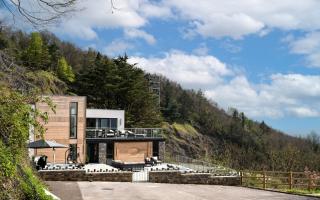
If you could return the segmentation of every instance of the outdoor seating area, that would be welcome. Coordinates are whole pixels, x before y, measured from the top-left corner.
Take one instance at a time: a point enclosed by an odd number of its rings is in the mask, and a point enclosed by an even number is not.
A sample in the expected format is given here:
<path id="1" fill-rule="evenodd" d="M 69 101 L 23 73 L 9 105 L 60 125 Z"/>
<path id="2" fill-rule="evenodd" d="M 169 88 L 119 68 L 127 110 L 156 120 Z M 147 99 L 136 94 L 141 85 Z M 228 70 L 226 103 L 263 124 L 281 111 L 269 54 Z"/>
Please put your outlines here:
<path id="1" fill-rule="evenodd" d="M 156 156 L 151 157 L 149 158 L 150 157 L 145 158 L 145 165 L 148 166 L 155 166 L 162 163 L 162 161 L 157 158 L 159 157 Z"/>
<path id="2" fill-rule="evenodd" d="M 119 130 L 107 128 L 103 128 L 87 127 L 86 130 L 86 138 L 150 138 L 161 137 L 161 131 L 163 131 L 159 128 L 134 128 L 122 130 Z"/>

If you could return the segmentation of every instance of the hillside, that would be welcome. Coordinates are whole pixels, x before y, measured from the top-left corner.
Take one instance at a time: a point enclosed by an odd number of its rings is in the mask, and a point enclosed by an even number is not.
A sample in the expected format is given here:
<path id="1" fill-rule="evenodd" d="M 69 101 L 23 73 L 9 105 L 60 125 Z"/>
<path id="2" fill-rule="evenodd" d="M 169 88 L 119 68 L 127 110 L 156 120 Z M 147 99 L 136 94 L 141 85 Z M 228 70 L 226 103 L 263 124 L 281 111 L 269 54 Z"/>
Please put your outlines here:
<path id="1" fill-rule="evenodd" d="M 293 137 L 273 129 L 263 122 L 256 122 L 246 117 L 244 113 L 240 113 L 235 109 L 228 113 L 222 109 L 214 102 L 207 99 L 201 91 L 185 90 L 177 83 L 171 81 L 161 76 L 161 97 L 160 110 L 156 100 L 156 96 L 148 90 L 148 82 L 145 77 L 145 73 L 136 65 L 129 64 L 126 56 L 115 58 L 109 58 L 92 49 L 83 50 L 70 43 L 61 41 L 52 34 L 47 32 L 27 34 L 6 28 L 0 31 L 0 50 L 18 65 L 9 70 L 1 68 L 1 83 L 12 89 L 30 93 L 36 89 L 38 94 L 70 94 L 87 96 L 88 106 L 92 107 L 116 109 L 121 108 L 126 110 L 126 127 L 149 127 L 162 126 L 165 130 L 164 135 L 167 139 L 167 154 L 179 154 L 194 158 L 202 159 L 237 169 L 303 170 L 306 166 L 311 169 L 319 169 L 320 164 L 319 151 L 319 142 L 316 136 L 306 139 Z M 24 80 L 23 88 L 19 87 L 19 80 Z M 17 70 L 21 73 L 12 73 Z"/>
<path id="2" fill-rule="evenodd" d="M 280 170 L 302 170 L 306 167 L 313 169 L 319 169 L 319 141 L 317 135 L 310 134 L 307 139 L 294 137 L 273 129 L 263 122 L 256 122 L 246 117 L 244 113 L 240 113 L 235 109 L 231 109 L 228 113 L 224 110 L 218 107 L 217 103 L 211 101 L 205 98 L 201 91 L 185 90 L 178 84 L 162 77 L 161 109 L 166 122 L 162 127 L 166 130 L 167 144 L 172 152 L 205 160 L 231 167 L 237 169 L 257 169 Z M 194 127 L 198 134 L 183 134 L 186 132 L 193 133 L 186 127 Z M 179 129 L 179 126 L 183 128 L 186 130 Z M 177 129 L 177 123 L 180 124 Z"/>

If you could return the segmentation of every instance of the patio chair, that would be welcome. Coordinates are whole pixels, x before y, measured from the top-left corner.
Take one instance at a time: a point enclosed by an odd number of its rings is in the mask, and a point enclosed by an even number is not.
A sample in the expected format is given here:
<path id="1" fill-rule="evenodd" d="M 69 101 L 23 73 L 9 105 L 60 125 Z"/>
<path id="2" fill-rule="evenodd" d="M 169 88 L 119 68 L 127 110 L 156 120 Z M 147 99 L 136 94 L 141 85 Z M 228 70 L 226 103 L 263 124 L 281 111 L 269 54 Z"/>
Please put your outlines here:
<path id="1" fill-rule="evenodd" d="M 106 137 L 114 137 L 115 135 L 115 131 L 111 130 L 110 130 L 106 133 Z"/>
<path id="2" fill-rule="evenodd" d="M 103 137 L 103 131 L 104 130 L 100 129 L 98 130 L 97 131 L 97 136 L 99 137 Z"/>
<path id="3" fill-rule="evenodd" d="M 120 130 L 119 133 L 120 138 L 121 137 L 125 137 L 127 135 L 125 130 Z"/>
<path id="4" fill-rule="evenodd" d="M 135 136 L 138 137 L 146 137 L 147 134 L 144 132 L 142 133 L 136 133 Z"/>
<path id="5" fill-rule="evenodd" d="M 154 161 L 152 160 L 148 157 L 146 157 L 145 160 L 145 165 L 149 166 L 153 166 L 154 165 Z"/>
<path id="6" fill-rule="evenodd" d="M 161 162 L 163 161 L 159 160 L 157 156 L 153 156 L 155 157 L 151 157 L 151 159 L 154 163 L 156 165 L 163 163 Z"/>
<path id="7" fill-rule="evenodd" d="M 135 134 L 131 131 L 127 131 L 128 138 L 129 137 L 135 137 Z"/>

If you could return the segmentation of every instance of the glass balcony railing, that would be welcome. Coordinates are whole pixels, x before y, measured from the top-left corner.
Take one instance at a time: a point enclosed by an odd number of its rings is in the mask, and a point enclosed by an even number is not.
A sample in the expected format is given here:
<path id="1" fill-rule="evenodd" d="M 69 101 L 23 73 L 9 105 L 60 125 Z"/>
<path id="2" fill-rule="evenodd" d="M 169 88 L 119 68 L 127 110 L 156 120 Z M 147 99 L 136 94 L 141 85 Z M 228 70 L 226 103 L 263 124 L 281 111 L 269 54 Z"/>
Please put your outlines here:
<path id="1" fill-rule="evenodd" d="M 126 138 L 130 139 L 135 138 L 162 138 L 162 129 L 160 128 L 129 128 L 122 130 L 118 130 L 109 128 L 105 128 L 101 127 L 102 128 L 91 127 L 87 127 L 86 130 L 86 138 L 110 138 L 108 139 L 117 138 L 121 138 L 125 139 Z"/>

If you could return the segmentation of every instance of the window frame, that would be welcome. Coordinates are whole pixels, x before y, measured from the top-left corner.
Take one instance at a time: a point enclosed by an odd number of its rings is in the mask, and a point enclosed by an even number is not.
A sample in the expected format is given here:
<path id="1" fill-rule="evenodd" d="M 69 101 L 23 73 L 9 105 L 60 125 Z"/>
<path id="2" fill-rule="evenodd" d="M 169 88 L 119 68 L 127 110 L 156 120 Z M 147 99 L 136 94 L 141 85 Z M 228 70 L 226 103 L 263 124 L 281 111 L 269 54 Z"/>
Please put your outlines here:
<path id="1" fill-rule="evenodd" d="M 78 125 L 78 102 L 70 102 L 69 107 L 69 138 L 73 139 L 77 139 Z M 72 107 L 73 109 L 72 105 L 75 104 L 75 114 L 72 114 Z M 75 115 L 75 123 L 73 124 L 72 120 L 72 116 L 73 118 Z M 75 131 L 74 135 L 72 135 L 72 130 L 76 130 Z"/>

